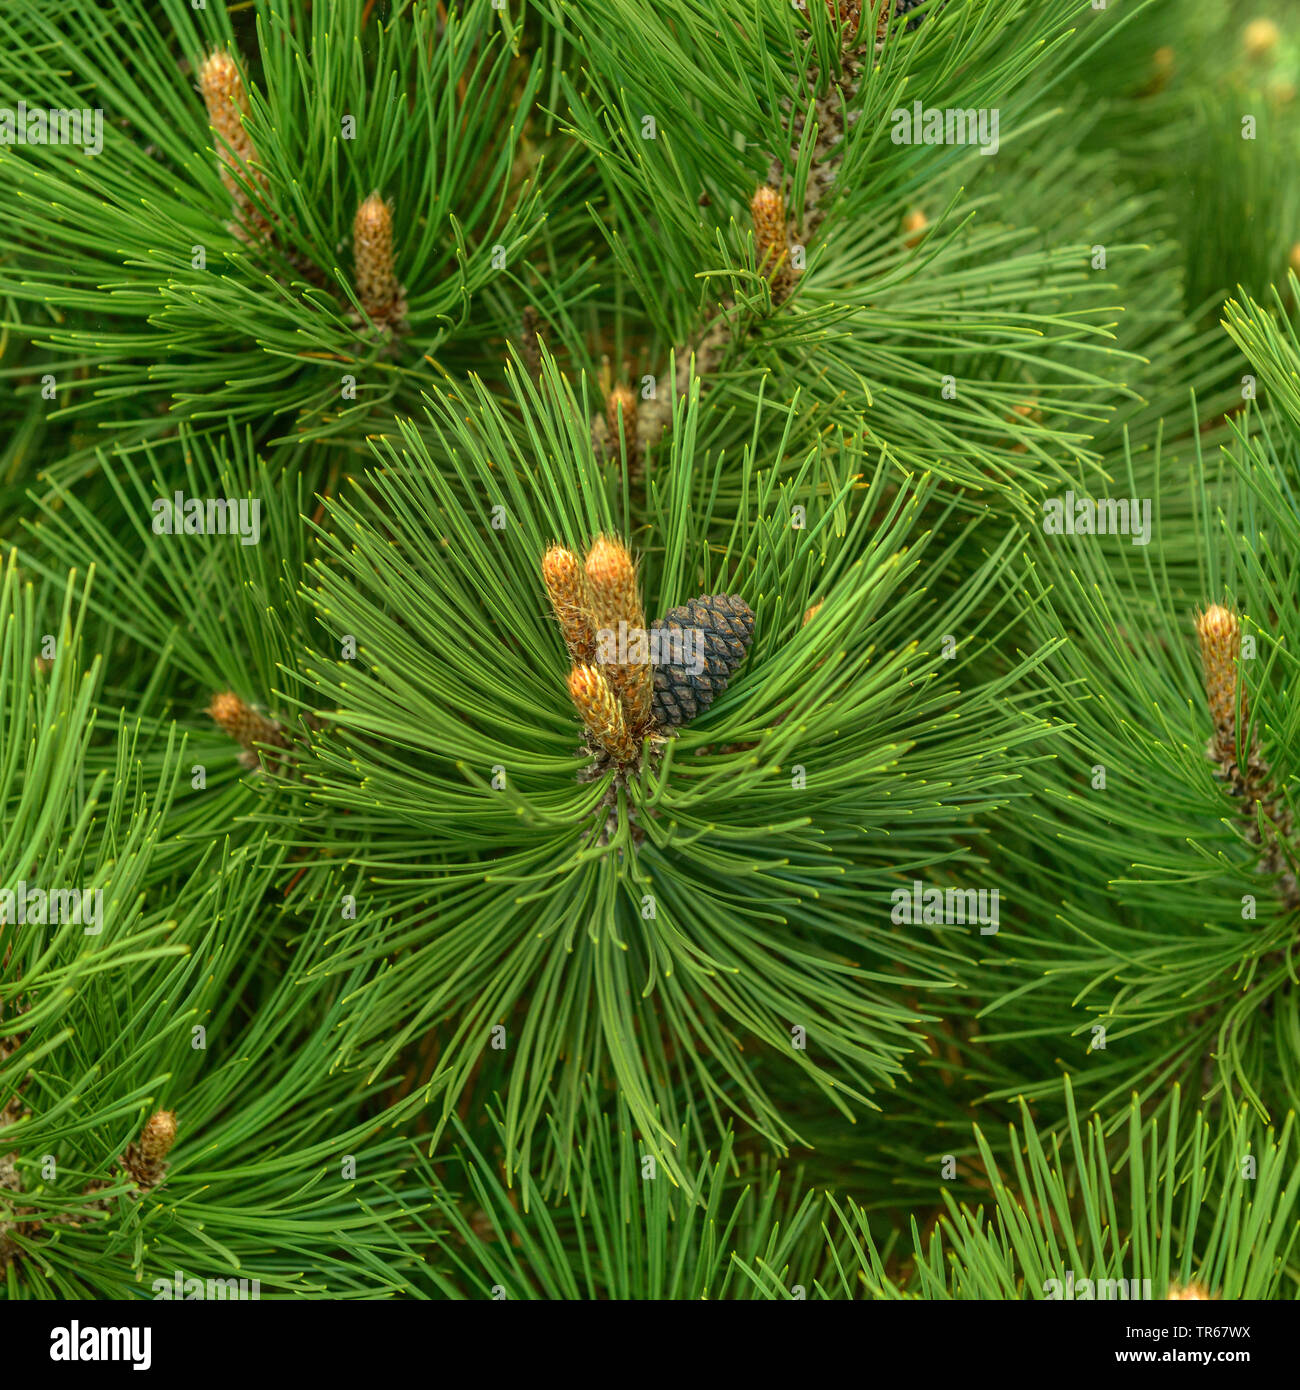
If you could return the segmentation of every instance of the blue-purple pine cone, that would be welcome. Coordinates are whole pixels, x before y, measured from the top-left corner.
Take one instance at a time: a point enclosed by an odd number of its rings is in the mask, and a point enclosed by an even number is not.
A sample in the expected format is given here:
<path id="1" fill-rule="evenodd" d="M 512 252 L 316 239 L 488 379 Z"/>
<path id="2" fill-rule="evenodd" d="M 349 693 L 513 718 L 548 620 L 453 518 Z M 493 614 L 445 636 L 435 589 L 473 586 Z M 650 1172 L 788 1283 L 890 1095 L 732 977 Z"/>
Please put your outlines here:
<path id="1" fill-rule="evenodd" d="M 745 659 L 754 633 L 755 615 L 747 603 L 736 595 L 719 594 L 699 597 L 673 609 L 651 625 L 651 631 L 676 631 L 696 635 L 684 640 L 653 638 L 662 659 L 655 663 L 652 700 L 653 720 L 662 728 L 676 728 L 690 721 L 711 704 L 717 695 L 726 689 L 729 679 Z"/>

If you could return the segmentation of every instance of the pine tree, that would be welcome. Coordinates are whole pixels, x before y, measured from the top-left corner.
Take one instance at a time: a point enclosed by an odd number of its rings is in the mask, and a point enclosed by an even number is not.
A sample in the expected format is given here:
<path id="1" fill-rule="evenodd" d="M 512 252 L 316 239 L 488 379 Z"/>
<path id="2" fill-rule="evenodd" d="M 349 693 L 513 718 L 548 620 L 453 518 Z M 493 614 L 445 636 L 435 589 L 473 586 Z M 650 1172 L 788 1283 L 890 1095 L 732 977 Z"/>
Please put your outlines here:
<path id="1" fill-rule="evenodd" d="M 1135 1280 L 1149 1298 L 1296 1298 L 1298 1041 L 1300 520 L 1300 148 L 1295 133 L 1300 34 L 1290 12 L 1168 0 L 1095 10 L 1082 0 L 346 1 L 98 0 L 64 8 L 13 0 L 0 22 L 0 846 L 0 1289 L 5 1299 L 151 1298 L 180 1279 L 257 1278 L 266 1298 L 1026 1299 Z"/>

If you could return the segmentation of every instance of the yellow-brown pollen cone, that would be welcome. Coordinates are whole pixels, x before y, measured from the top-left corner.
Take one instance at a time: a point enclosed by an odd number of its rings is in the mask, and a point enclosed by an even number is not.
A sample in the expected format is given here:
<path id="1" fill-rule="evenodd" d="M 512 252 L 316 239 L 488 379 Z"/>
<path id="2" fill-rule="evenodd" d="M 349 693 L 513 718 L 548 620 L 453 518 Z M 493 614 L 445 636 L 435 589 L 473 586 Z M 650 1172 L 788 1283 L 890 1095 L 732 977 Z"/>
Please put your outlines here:
<path id="1" fill-rule="evenodd" d="M 235 692 L 227 691 L 213 696 L 206 712 L 221 729 L 244 748 L 251 751 L 258 745 L 280 746 L 283 740 L 277 725 L 251 707 Z"/>
<path id="2" fill-rule="evenodd" d="M 250 183 L 263 190 L 266 186 L 265 174 L 254 168 L 257 153 L 242 120 L 249 112 L 249 101 L 240 71 L 231 54 L 222 49 L 216 49 L 199 66 L 199 86 L 205 102 L 209 123 L 218 137 L 216 143 L 222 181 L 232 198 L 236 215 L 236 231 L 263 234 L 270 224 L 254 207 L 246 185 Z"/>
<path id="3" fill-rule="evenodd" d="M 1237 710 L 1238 662 L 1241 642 L 1240 621 L 1235 613 L 1219 604 L 1214 604 L 1196 617 L 1196 624 L 1206 693 L 1211 716 L 1218 731 L 1230 734 L 1235 727 Z M 1241 706 L 1243 722 L 1245 717 L 1244 698 Z"/>
<path id="4" fill-rule="evenodd" d="M 595 633 L 591 597 L 584 569 L 577 556 L 563 547 L 553 545 L 542 559 L 542 575 L 553 610 L 560 624 L 566 647 L 575 663 L 589 664 L 595 660 Z"/>
<path id="5" fill-rule="evenodd" d="M 641 603 L 635 565 L 625 545 L 617 539 L 601 535 L 593 543 L 586 556 L 585 567 L 599 652 L 600 633 L 606 633 L 610 639 L 617 639 L 622 624 L 630 642 L 632 633 L 646 631 L 644 610 Z M 629 729 L 634 736 L 642 731 L 650 719 L 653 688 L 653 670 L 650 661 L 624 663 L 606 662 L 601 666 L 623 705 Z"/>
<path id="6" fill-rule="evenodd" d="M 385 326 L 398 315 L 402 292 L 397 280 L 395 269 L 392 209 L 378 192 L 373 192 L 358 206 L 353 225 L 353 248 L 357 297 L 366 313 L 377 325 Z"/>
<path id="7" fill-rule="evenodd" d="M 610 756 L 621 762 L 629 761 L 636 755 L 638 743 L 629 733 L 622 705 L 611 683 L 597 666 L 579 665 L 571 671 L 568 680 L 569 693 L 591 739 Z"/>
<path id="8" fill-rule="evenodd" d="M 606 401 L 606 424 L 611 441 L 622 441 L 623 450 L 629 462 L 635 461 L 637 454 L 637 397 L 627 384 L 619 384 L 612 389 Z"/>
<path id="9" fill-rule="evenodd" d="M 780 191 L 768 185 L 761 185 L 751 198 L 750 207 L 754 227 L 756 254 L 760 271 L 769 281 L 773 303 L 778 304 L 788 297 L 794 286 L 795 274 L 791 260 L 791 250 L 788 237 L 785 200 Z"/>

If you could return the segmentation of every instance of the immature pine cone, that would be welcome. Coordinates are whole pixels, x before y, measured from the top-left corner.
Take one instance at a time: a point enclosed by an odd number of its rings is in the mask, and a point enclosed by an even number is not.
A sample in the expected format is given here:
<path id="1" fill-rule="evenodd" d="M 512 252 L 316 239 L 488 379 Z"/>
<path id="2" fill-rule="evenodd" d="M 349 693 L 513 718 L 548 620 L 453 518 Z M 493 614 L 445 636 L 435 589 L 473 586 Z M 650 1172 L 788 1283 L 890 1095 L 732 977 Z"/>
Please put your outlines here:
<path id="1" fill-rule="evenodd" d="M 284 737 L 280 726 L 255 710 L 234 692 L 227 691 L 214 696 L 206 712 L 223 731 L 246 749 L 252 751 L 259 744 L 283 746 Z"/>
<path id="2" fill-rule="evenodd" d="M 255 710 L 234 692 L 227 691 L 214 696 L 206 712 L 222 730 L 245 750 L 239 757 L 240 764 L 251 770 L 282 766 L 282 760 L 279 755 L 265 751 L 267 747 L 287 750 L 290 746 L 290 740 L 282 725 Z"/>
<path id="3" fill-rule="evenodd" d="M 569 691 L 589 736 L 602 750 L 619 763 L 631 762 L 639 750 L 639 741 L 629 734 L 623 706 L 610 683 L 599 668 L 589 665 L 573 667 L 568 679 Z"/>
<path id="4" fill-rule="evenodd" d="M 199 85 L 205 101 L 209 122 L 219 138 L 216 143 L 222 179 L 234 202 L 236 230 L 245 233 L 263 234 L 269 225 L 254 206 L 243 184 L 250 182 L 264 190 L 266 185 L 265 175 L 251 167 L 256 159 L 256 152 L 241 119 L 250 111 L 247 94 L 238 68 L 230 54 L 218 48 L 210 54 L 199 68 Z"/>
<path id="5" fill-rule="evenodd" d="M 634 469 L 638 459 L 637 412 L 637 397 L 627 384 L 618 384 L 611 392 L 606 402 L 606 423 L 612 451 L 616 459 L 620 437 L 630 468 Z M 620 406 L 621 410 L 621 433 L 620 428 Z"/>
<path id="6" fill-rule="evenodd" d="M 1197 617 L 1196 627 L 1202 662 L 1204 682 L 1211 715 L 1217 732 L 1231 745 L 1237 714 L 1238 660 L 1241 643 L 1240 620 L 1234 612 L 1215 603 Z M 1243 698 L 1243 723 L 1245 713 Z"/>
<path id="7" fill-rule="evenodd" d="M 153 1188 L 161 1182 L 166 1172 L 166 1157 L 175 1142 L 177 1128 L 174 1111 L 159 1110 L 152 1115 L 143 1127 L 138 1143 L 129 1143 L 120 1162 L 139 1188 Z"/>
<path id="8" fill-rule="evenodd" d="M 1300 884 L 1291 869 L 1291 857 L 1295 836 L 1294 818 L 1254 732 L 1243 734 L 1243 749 L 1238 749 L 1239 658 L 1241 646 L 1241 624 L 1237 613 L 1216 603 L 1196 618 L 1207 701 L 1215 729 L 1206 751 L 1231 795 L 1239 800 L 1245 839 L 1260 850 L 1260 870 L 1269 875 L 1278 875 L 1278 890 L 1284 904 L 1290 910 L 1300 909 Z M 1248 727 L 1245 690 L 1240 691 L 1240 721 L 1243 732 Z M 1262 810 L 1268 827 L 1261 832 L 1257 811 Z"/>
<path id="9" fill-rule="evenodd" d="M 754 229 L 756 253 L 760 271 L 769 280 L 773 305 L 780 305 L 793 290 L 796 276 L 792 267 L 784 196 L 770 185 L 762 185 L 755 191 L 750 203 Z"/>
<path id="10" fill-rule="evenodd" d="M 683 642 L 661 636 L 657 641 L 661 658 L 654 668 L 653 715 L 660 727 L 671 728 L 687 723 L 708 706 L 725 689 L 732 674 L 744 661 L 754 633 L 755 615 L 747 603 L 737 596 L 721 594 L 695 598 L 685 605 L 670 609 L 664 618 L 653 623 L 651 631 L 688 633 L 689 639 Z M 692 668 L 698 664 L 701 668 L 697 675 Z"/>
<path id="11" fill-rule="evenodd" d="M 599 536 L 589 549 L 585 562 L 585 571 L 591 599 L 591 609 L 599 650 L 600 634 L 604 632 L 617 639 L 620 623 L 625 624 L 630 643 L 632 633 L 645 630 L 645 617 L 634 563 L 626 547 L 617 539 Z M 641 731 L 651 715 L 652 675 L 648 662 L 602 663 L 602 669 L 623 704 L 628 728 L 635 734 Z"/>
<path id="12" fill-rule="evenodd" d="M 404 288 L 398 283 L 395 270 L 392 210 L 377 191 L 360 203 L 353 223 L 353 245 L 357 296 L 367 315 L 379 328 L 403 328 L 406 309 Z"/>
<path id="13" fill-rule="evenodd" d="M 559 621 L 566 646 L 572 659 L 579 664 L 591 664 L 595 658 L 595 633 L 592 615 L 592 601 L 585 572 L 576 555 L 561 546 L 552 546 L 542 559 L 542 574 L 555 616 Z"/>

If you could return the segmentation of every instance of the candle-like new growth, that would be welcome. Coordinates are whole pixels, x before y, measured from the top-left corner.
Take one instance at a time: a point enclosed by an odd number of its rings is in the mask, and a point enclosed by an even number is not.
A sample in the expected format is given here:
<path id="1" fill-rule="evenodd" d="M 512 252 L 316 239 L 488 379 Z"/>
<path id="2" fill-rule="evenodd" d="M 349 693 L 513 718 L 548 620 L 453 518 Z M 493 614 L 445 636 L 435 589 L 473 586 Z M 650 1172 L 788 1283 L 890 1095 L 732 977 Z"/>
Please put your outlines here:
<path id="1" fill-rule="evenodd" d="M 606 402 L 606 423 L 611 446 L 617 453 L 618 443 L 621 439 L 624 454 L 630 466 L 635 464 L 638 456 L 637 441 L 637 397 L 628 385 L 621 383 L 610 392 Z"/>
<path id="2" fill-rule="evenodd" d="M 1248 725 L 1246 695 L 1240 684 L 1241 624 L 1237 612 L 1215 603 L 1195 618 L 1204 682 L 1214 732 L 1207 747 L 1207 757 L 1217 766 L 1218 774 L 1240 805 L 1239 814 L 1246 840 L 1260 849 L 1260 871 L 1278 877 L 1279 893 L 1287 908 L 1300 908 L 1300 885 L 1291 867 L 1288 849 L 1294 843 L 1293 814 L 1279 789 L 1255 733 L 1245 734 Z M 1242 750 L 1238 750 L 1237 727 L 1243 729 Z"/>
<path id="3" fill-rule="evenodd" d="M 612 685 L 598 667 L 590 665 L 578 665 L 571 672 L 567 681 L 570 695 L 593 742 L 612 758 L 621 763 L 632 761 L 638 750 L 638 741 L 629 734 L 622 704 Z"/>
<path id="4" fill-rule="evenodd" d="M 145 1124 L 138 1141 L 128 1145 L 121 1159 L 122 1166 L 140 1189 L 155 1188 L 164 1178 L 167 1166 L 165 1160 L 176 1139 L 177 1127 L 174 1111 L 157 1110 Z"/>
<path id="5" fill-rule="evenodd" d="M 213 696 L 206 712 L 223 731 L 248 751 L 255 751 L 259 745 L 284 746 L 285 741 L 281 726 L 255 710 L 234 692 L 226 691 Z"/>
<path id="6" fill-rule="evenodd" d="M 1238 664 L 1241 643 L 1240 620 L 1234 612 L 1215 603 L 1196 617 L 1196 626 L 1206 692 L 1211 715 L 1217 731 L 1231 739 L 1236 720 L 1238 681 Z M 1244 721 L 1245 705 L 1244 698 L 1242 704 Z"/>
<path id="7" fill-rule="evenodd" d="M 232 198 L 235 213 L 232 229 L 244 236 L 251 234 L 264 235 L 268 225 L 265 219 L 255 208 L 247 186 L 250 182 L 263 191 L 266 186 L 265 174 L 253 167 L 257 153 L 242 120 L 249 112 L 248 96 L 238 67 L 229 52 L 217 48 L 204 60 L 199 69 L 199 86 L 204 99 L 209 121 L 217 137 L 217 150 L 222 180 Z"/>
<path id="8" fill-rule="evenodd" d="M 646 632 L 645 616 L 640 597 L 635 565 L 626 547 L 617 539 L 601 536 L 593 543 L 586 556 L 585 571 L 591 596 L 592 612 L 596 632 L 609 634 L 608 640 L 617 640 L 622 622 L 628 642 L 634 640 L 633 634 Z M 622 701 L 630 729 L 636 734 L 642 730 L 650 717 L 653 686 L 653 670 L 648 660 L 604 664 L 610 683 Z"/>
<path id="9" fill-rule="evenodd" d="M 585 572 L 577 556 L 563 547 L 552 546 L 542 559 L 542 575 L 553 610 L 560 624 L 566 647 L 572 659 L 579 664 L 589 664 L 595 660 L 595 634 L 590 593 Z"/>
<path id="10" fill-rule="evenodd" d="M 353 225 L 353 242 L 356 292 L 363 309 L 373 323 L 384 330 L 403 327 L 406 312 L 405 293 L 396 276 L 392 208 L 377 192 L 373 192 L 358 206 Z"/>
<path id="11" fill-rule="evenodd" d="M 791 250 L 788 236 L 785 200 L 780 191 L 768 185 L 762 185 L 755 191 L 750 203 L 754 229 L 756 252 L 760 270 L 770 282 L 773 304 L 780 304 L 788 297 L 794 287 L 795 275 L 791 262 Z"/>

